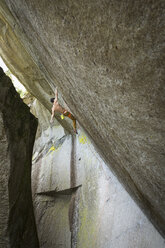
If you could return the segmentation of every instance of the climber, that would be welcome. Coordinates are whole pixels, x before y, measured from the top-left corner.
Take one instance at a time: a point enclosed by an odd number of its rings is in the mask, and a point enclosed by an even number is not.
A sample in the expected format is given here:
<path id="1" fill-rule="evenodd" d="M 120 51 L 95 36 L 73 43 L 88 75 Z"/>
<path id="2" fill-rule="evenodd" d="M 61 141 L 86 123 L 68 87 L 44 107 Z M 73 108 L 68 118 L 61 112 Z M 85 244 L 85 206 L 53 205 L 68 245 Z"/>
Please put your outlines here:
<path id="1" fill-rule="evenodd" d="M 55 94 L 55 98 L 51 98 L 50 101 L 51 102 L 53 103 L 52 112 L 50 123 L 51 122 L 52 124 L 53 120 L 53 119 L 55 112 L 59 112 L 65 116 L 69 117 L 73 122 L 74 131 L 77 135 L 78 133 L 77 134 L 76 124 L 76 120 L 74 116 L 68 111 L 61 106 L 58 102 L 58 92 L 56 87 Z"/>

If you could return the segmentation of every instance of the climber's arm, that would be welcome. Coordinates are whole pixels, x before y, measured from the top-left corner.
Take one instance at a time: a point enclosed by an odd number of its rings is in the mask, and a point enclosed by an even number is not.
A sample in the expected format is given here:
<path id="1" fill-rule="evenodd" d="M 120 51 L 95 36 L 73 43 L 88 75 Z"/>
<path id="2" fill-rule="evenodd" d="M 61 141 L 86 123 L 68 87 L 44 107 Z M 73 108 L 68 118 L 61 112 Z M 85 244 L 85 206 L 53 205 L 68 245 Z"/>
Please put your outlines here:
<path id="1" fill-rule="evenodd" d="M 53 122 L 53 118 L 55 113 L 55 110 L 53 106 L 52 109 L 52 113 L 50 122 L 52 123 Z"/>
<path id="2" fill-rule="evenodd" d="M 58 101 L 58 91 L 56 86 L 55 95 L 55 101 Z"/>

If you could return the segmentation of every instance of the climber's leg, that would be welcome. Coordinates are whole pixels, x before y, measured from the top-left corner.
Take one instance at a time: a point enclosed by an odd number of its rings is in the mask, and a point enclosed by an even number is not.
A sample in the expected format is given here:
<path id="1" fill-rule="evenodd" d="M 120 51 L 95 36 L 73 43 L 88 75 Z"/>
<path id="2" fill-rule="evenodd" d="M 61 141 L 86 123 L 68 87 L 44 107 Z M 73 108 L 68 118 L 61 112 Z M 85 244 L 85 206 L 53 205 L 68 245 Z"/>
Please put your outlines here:
<path id="1" fill-rule="evenodd" d="M 73 121 L 74 132 L 77 133 L 76 124 L 76 120 L 74 116 L 68 111 L 64 111 L 63 115 L 68 117 L 69 118 Z"/>

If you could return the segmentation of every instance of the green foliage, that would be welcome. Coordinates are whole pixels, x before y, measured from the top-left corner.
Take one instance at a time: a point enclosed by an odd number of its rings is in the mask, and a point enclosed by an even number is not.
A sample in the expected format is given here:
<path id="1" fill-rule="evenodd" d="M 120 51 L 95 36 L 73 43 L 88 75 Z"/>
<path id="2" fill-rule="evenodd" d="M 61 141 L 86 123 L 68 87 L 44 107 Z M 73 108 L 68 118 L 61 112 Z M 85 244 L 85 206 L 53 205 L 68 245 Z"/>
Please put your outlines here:
<path id="1" fill-rule="evenodd" d="M 29 93 L 27 91 L 23 91 L 23 90 L 19 88 L 14 86 L 16 89 L 16 90 L 19 94 L 21 98 L 23 98 Z M 9 78 L 13 81 L 12 75 L 13 77 L 13 75 L 9 69 L 5 72 L 8 77 L 11 77 Z"/>
<path id="2" fill-rule="evenodd" d="M 22 99 L 23 98 L 29 93 L 27 91 L 23 91 L 20 89 L 16 88 L 16 89 Z"/>
<path id="3" fill-rule="evenodd" d="M 12 74 L 10 70 L 8 69 L 5 73 L 8 77 L 10 77 L 11 80 L 12 78 Z"/>

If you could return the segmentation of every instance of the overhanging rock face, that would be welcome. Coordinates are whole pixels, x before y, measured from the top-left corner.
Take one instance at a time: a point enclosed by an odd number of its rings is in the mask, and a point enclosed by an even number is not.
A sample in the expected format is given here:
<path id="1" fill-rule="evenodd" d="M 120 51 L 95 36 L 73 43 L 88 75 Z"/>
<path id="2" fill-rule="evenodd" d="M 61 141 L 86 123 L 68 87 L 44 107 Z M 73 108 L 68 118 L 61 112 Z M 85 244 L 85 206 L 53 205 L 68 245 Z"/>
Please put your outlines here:
<path id="1" fill-rule="evenodd" d="M 35 133 L 37 128 L 37 122 L 34 116 L 30 112 L 27 106 L 23 102 L 15 90 L 9 77 L 6 76 L 0 67 L 0 173 L 0 248 L 8 248 L 6 247 L 15 248 L 19 247 L 30 248 L 38 248 L 39 246 L 34 217 L 31 190 L 31 162 L 33 145 L 35 137 Z"/>
<path id="2" fill-rule="evenodd" d="M 19 75 L 25 74 L 26 82 L 32 93 L 40 98 L 45 87 L 53 88 L 56 84 L 62 93 L 65 100 L 79 122 L 85 129 L 104 158 L 127 189 L 137 201 L 161 233 L 165 233 L 164 196 L 164 187 L 165 137 L 164 133 L 165 129 L 165 101 L 163 54 L 163 34 L 162 30 L 164 14 L 163 10 L 164 0 L 152 1 L 113 1 L 100 0 L 94 1 L 66 1 L 12 0 L 7 0 L 1 2 L 1 15 L 7 24 L 2 26 L 1 52 L 4 58 L 6 54 L 6 48 L 11 49 L 8 45 L 11 41 L 9 29 L 13 30 L 17 38 L 38 67 L 42 72 L 46 80 L 36 89 L 26 76 L 26 68 L 20 72 L 15 65 L 15 73 Z M 42 101 L 47 108 L 48 92 L 42 97 Z M 19 57 L 20 44 L 15 48 L 15 58 Z M 9 53 L 5 58 L 13 64 Z M 6 11 L 9 6 L 11 13 Z M 33 77 L 35 83 L 35 73 Z M 6 36 L 8 42 L 5 42 Z"/>

